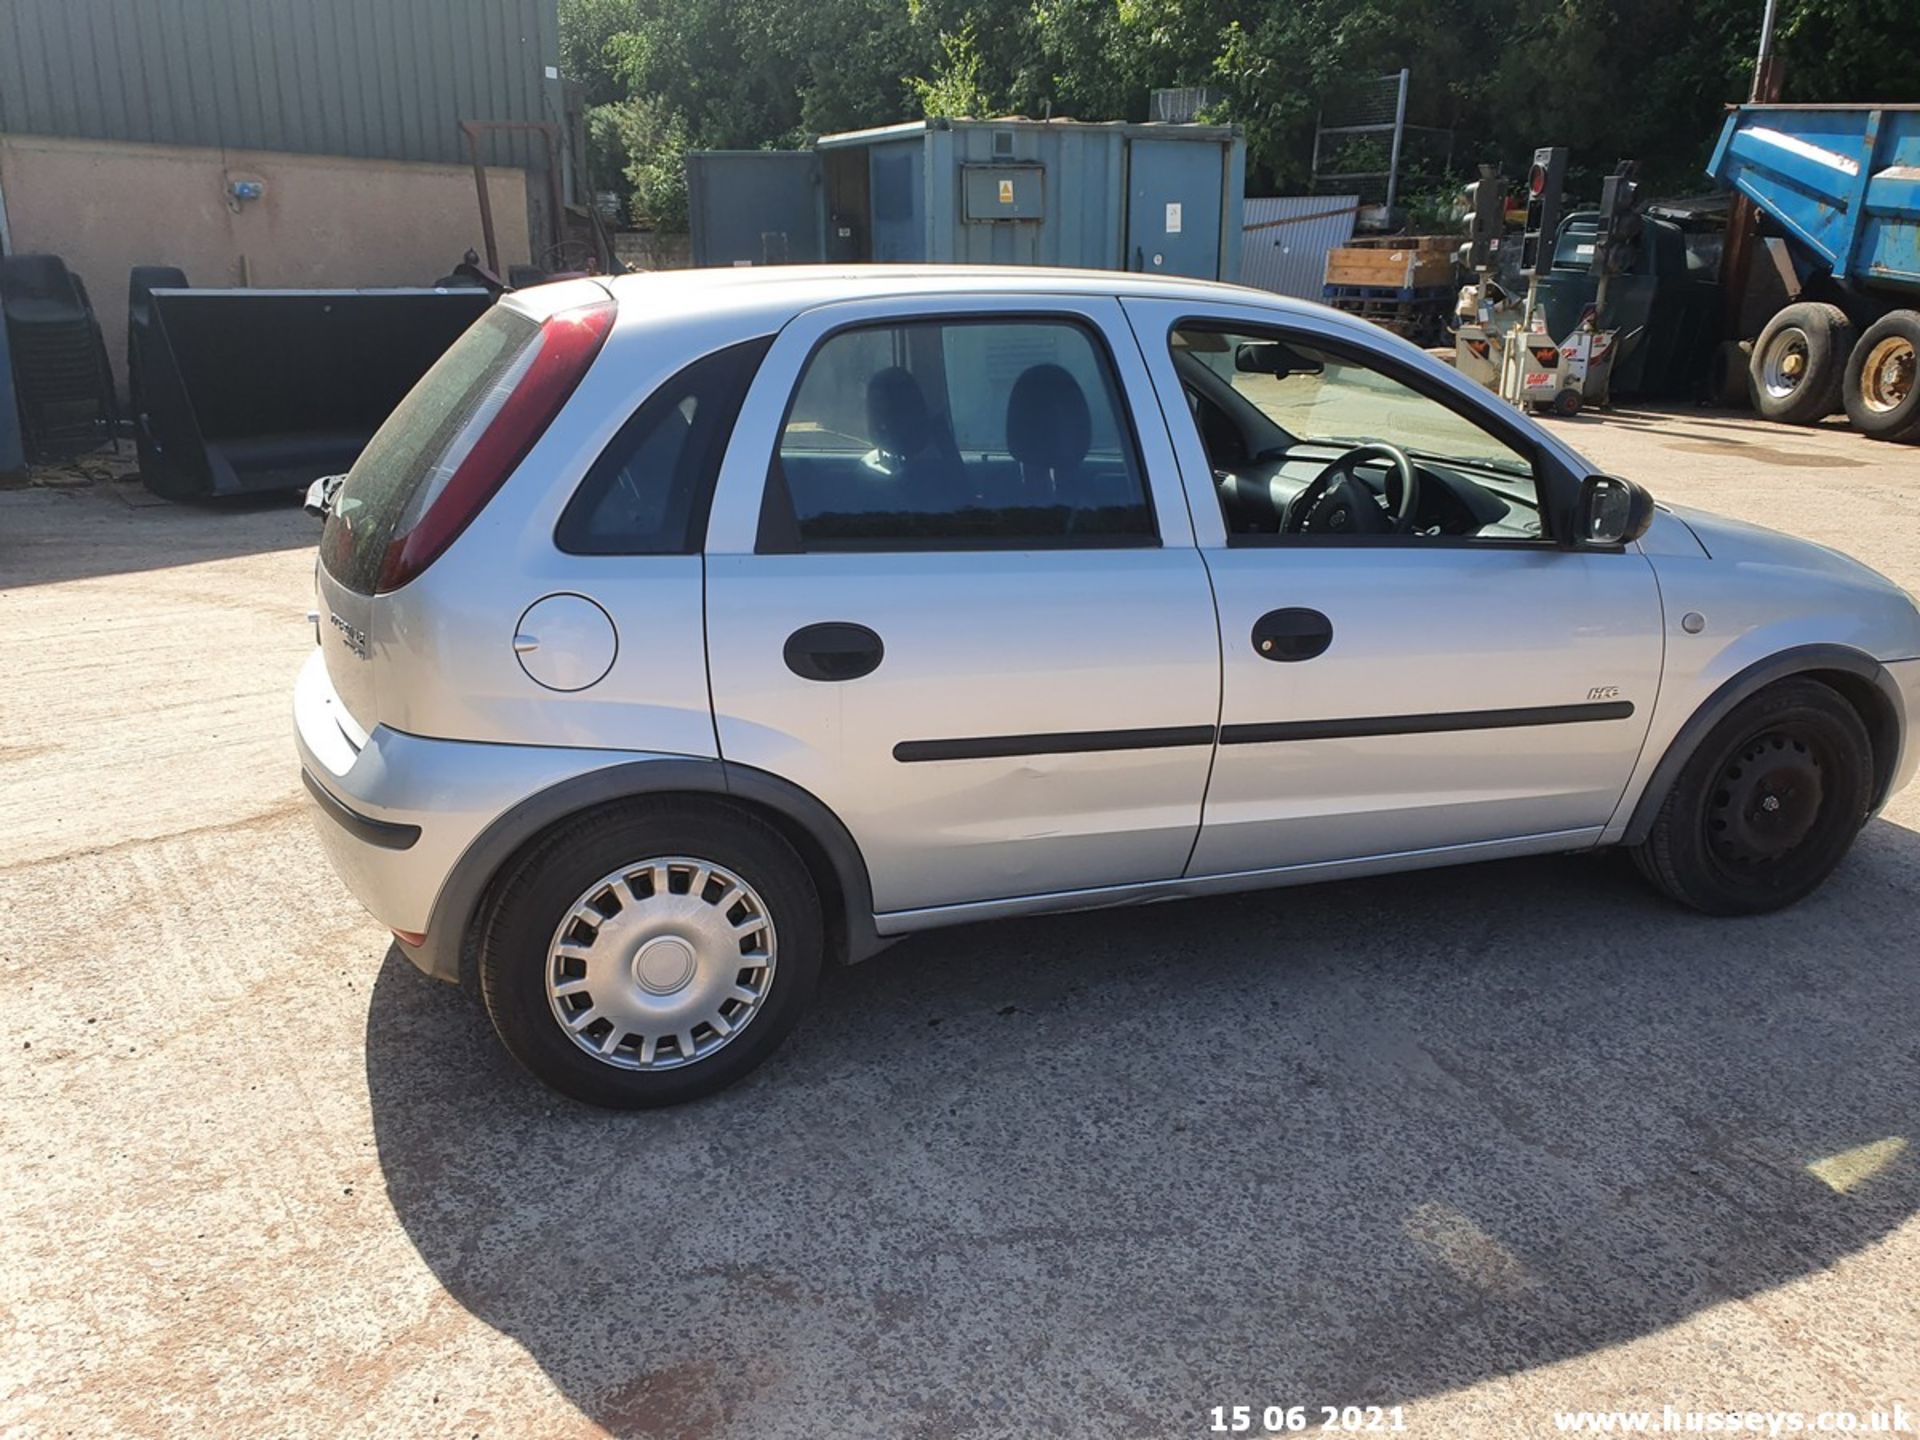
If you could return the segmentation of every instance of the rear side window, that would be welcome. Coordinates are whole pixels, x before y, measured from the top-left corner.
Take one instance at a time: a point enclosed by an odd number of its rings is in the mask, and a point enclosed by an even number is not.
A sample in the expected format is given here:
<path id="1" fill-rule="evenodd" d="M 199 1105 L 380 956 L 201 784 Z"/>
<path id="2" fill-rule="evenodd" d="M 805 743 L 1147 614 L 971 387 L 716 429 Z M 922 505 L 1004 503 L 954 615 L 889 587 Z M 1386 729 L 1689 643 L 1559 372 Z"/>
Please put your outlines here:
<path id="1" fill-rule="evenodd" d="M 760 541 L 761 550 L 1014 549 L 1153 545 L 1157 534 L 1132 433 L 1110 359 L 1096 334 L 1072 319 L 1022 318 L 916 322 L 843 331 L 826 339 L 809 359 L 791 403 L 770 473 Z"/>
<path id="2" fill-rule="evenodd" d="M 767 337 L 729 347 L 695 361 L 659 387 L 622 427 L 581 482 L 558 522 L 554 541 L 563 552 L 592 555 L 650 555 L 696 553 L 701 549 L 716 477 L 745 393 L 772 339 Z"/>
<path id="3" fill-rule="evenodd" d="M 321 540 L 321 555 L 328 572 L 345 587 L 362 594 L 375 593 L 389 547 L 403 536 L 403 522 L 425 507 L 418 503 L 444 482 L 462 455 L 453 446 L 497 388 L 530 357 L 540 324 L 511 309 L 495 306 L 463 333 L 399 404 L 359 456 L 334 500 Z"/>

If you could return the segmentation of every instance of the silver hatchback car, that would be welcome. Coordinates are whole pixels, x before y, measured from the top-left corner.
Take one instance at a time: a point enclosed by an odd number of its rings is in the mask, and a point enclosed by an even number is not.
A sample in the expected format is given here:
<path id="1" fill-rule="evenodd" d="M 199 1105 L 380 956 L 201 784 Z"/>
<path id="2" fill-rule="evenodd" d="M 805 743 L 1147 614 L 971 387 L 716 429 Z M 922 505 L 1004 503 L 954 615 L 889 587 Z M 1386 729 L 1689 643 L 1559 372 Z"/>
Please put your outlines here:
<path id="1" fill-rule="evenodd" d="M 1720 915 L 1790 904 L 1826 878 L 1871 813 L 1916 769 L 1920 614 L 1903 590 L 1837 553 L 1742 524 L 1664 508 L 1402 341 L 1341 314 L 1238 287 L 1103 272 L 875 267 L 697 272 L 556 284 L 506 297 L 446 354 L 381 428 L 331 502 L 317 565 L 319 645 L 296 686 L 298 748 L 324 846 L 347 885 L 428 974 L 475 983 L 507 1048 L 552 1087 L 604 1106 L 655 1106 L 714 1091 L 764 1061 L 805 1009 L 825 959 L 859 960 L 909 932 L 992 917 L 1135 903 L 1508 856 L 1621 845 L 1677 901 Z"/>

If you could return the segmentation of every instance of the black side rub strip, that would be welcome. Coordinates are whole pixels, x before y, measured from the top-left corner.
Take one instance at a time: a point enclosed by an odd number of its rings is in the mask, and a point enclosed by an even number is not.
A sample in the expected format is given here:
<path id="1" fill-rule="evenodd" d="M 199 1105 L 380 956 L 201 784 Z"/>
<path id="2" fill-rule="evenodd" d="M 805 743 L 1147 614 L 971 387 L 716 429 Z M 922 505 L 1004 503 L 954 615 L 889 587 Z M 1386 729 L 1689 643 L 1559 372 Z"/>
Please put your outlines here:
<path id="1" fill-rule="evenodd" d="M 1489 729 L 1530 727 L 1628 719 L 1634 714 L 1634 705 L 1626 700 L 1511 709 L 1365 717 L 1346 719 L 1236 724 L 1223 727 L 1219 740 L 1225 745 L 1439 733 Z"/>
<path id="2" fill-rule="evenodd" d="M 1612 701 L 1540 707 L 1354 718 L 1341 720 L 1248 723 L 1225 726 L 1218 734 L 1221 744 L 1251 744 L 1338 738 L 1353 738 L 1557 725 L 1631 718 L 1636 707 L 1629 701 Z M 1212 726 L 1196 726 L 903 741 L 893 747 L 893 757 L 902 763 L 1199 746 L 1213 743 L 1215 732 Z"/>
<path id="3" fill-rule="evenodd" d="M 329 818 L 363 842 L 381 848 L 405 851 L 417 842 L 422 832 L 418 826 L 378 820 L 362 815 L 346 806 L 322 787 L 303 766 L 302 778 L 309 792 Z"/>
<path id="4" fill-rule="evenodd" d="M 1212 745 L 1215 731 L 1211 725 L 1192 726 L 905 741 L 895 744 L 893 758 L 904 763 L 933 761 L 1099 752 Z"/>

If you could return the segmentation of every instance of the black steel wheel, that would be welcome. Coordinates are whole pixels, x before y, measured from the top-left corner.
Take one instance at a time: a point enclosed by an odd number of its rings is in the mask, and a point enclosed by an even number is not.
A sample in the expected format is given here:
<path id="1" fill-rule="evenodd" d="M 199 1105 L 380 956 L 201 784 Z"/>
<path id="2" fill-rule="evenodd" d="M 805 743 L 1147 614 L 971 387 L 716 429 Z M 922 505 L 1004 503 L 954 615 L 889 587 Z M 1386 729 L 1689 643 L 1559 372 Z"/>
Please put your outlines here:
<path id="1" fill-rule="evenodd" d="M 1841 383 L 1853 341 L 1853 328 L 1845 313 L 1831 303 L 1803 302 L 1786 306 L 1769 320 L 1754 344 L 1749 364 L 1750 394 L 1755 410 L 1766 419 L 1791 424 L 1815 424 L 1841 408 Z"/>
<path id="2" fill-rule="evenodd" d="M 1771 686 L 1740 704 L 1710 732 L 1681 771 L 1636 859 L 1644 875 L 1673 898 L 1710 915 L 1759 914 L 1794 903 L 1819 886 L 1843 858 L 1866 817 L 1873 781 L 1872 745 L 1859 716 L 1842 696 L 1820 682 L 1797 678 Z"/>

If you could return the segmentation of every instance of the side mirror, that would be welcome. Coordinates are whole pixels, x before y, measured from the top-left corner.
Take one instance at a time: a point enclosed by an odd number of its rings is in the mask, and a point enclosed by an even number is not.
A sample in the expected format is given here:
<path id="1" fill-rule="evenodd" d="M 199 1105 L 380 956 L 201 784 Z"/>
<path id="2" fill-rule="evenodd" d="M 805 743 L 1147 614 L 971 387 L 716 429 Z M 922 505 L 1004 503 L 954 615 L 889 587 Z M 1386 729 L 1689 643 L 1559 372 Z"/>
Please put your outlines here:
<path id="1" fill-rule="evenodd" d="M 1295 374 L 1319 375 L 1325 367 L 1316 359 L 1312 359 L 1284 343 L 1271 341 L 1267 342 L 1242 342 L 1235 349 L 1235 369 L 1240 372 L 1267 375 L 1280 379 Z"/>
<path id="2" fill-rule="evenodd" d="M 1652 495 L 1640 485 L 1619 477 L 1596 474 L 1586 477 L 1581 486 L 1575 512 L 1577 528 L 1575 544 L 1611 547 L 1631 542 L 1644 535 L 1652 522 L 1654 507 Z"/>

